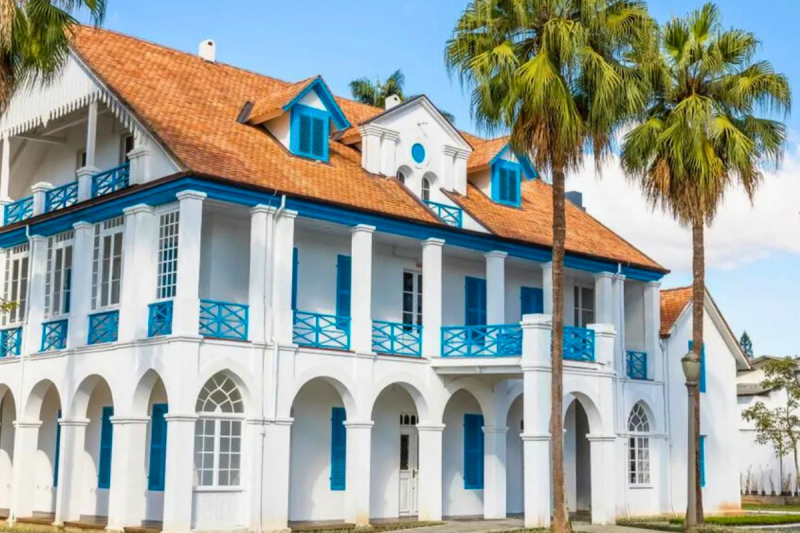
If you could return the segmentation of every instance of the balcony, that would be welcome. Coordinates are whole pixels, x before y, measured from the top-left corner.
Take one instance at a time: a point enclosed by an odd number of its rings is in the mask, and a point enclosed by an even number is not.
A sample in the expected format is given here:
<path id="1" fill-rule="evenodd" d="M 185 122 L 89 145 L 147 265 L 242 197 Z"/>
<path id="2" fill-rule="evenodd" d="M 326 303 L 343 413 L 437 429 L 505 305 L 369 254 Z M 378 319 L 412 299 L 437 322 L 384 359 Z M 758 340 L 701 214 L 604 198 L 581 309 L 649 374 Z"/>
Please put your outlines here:
<path id="1" fill-rule="evenodd" d="M 328 348 L 344 350 L 350 350 L 350 333 L 351 319 L 346 317 L 294 310 L 293 341 L 298 345 L 319 348 Z"/>
<path id="2" fill-rule="evenodd" d="M 33 197 L 29 196 L 8 204 L 4 208 L 4 220 L 6 225 L 12 224 L 33 217 Z"/>
<path id="3" fill-rule="evenodd" d="M 248 337 L 249 307 L 246 305 L 205 299 L 200 301 L 200 316 L 199 331 L 200 335 L 211 338 L 246 341 Z"/>
<path id="4" fill-rule="evenodd" d="M 595 362 L 595 331 L 591 329 L 569 326 L 565 326 L 563 334 L 563 356 L 564 360 L 588 362 Z"/>
<path id="5" fill-rule="evenodd" d="M 373 320 L 372 326 L 372 348 L 375 353 L 379 354 L 408 356 L 413 357 L 420 357 L 422 352 L 421 348 L 422 326 L 414 324 L 407 324 Z"/>
<path id="6" fill-rule="evenodd" d="M 463 214 L 463 210 L 459 207 L 439 203 L 428 200 L 423 202 L 432 210 L 433 210 L 437 217 L 447 224 L 454 227 L 462 228 Z"/>
<path id="7" fill-rule="evenodd" d="M 505 325 L 453 326 L 442 327 L 442 357 L 518 357 L 522 355 L 522 331 L 519 324 L 509 324 Z"/>
<path id="8" fill-rule="evenodd" d="M 170 335 L 172 332 L 173 308 L 173 303 L 171 299 L 154 303 L 148 305 L 148 338 L 159 336 Z"/>
<path id="9" fill-rule="evenodd" d="M 67 345 L 68 319 L 62 319 L 43 323 L 42 326 L 42 339 L 40 351 L 45 352 L 65 349 Z"/>
<path id="10" fill-rule="evenodd" d="M 22 329 L 21 327 L 16 327 L 12 328 L 8 328 L 0 331 L 0 359 L 9 356 L 19 356 L 21 347 Z"/>
<path id="11" fill-rule="evenodd" d="M 630 350 L 626 352 L 626 373 L 628 378 L 636 380 L 648 380 L 647 357 L 646 352 L 634 351 Z"/>
<path id="12" fill-rule="evenodd" d="M 87 344 L 92 345 L 96 344 L 116 342 L 118 338 L 119 314 L 119 310 L 112 310 L 89 315 L 89 330 Z"/>
<path id="13" fill-rule="evenodd" d="M 48 190 L 45 194 L 45 205 L 44 209 L 46 213 L 74 205 L 78 200 L 78 182 L 76 181 Z"/>
<path id="14" fill-rule="evenodd" d="M 126 163 L 100 173 L 93 175 L 91 179 L 91 197 L 93 198 L 114 192 L 128 187 L 130 178 L 130 163 Z"/>

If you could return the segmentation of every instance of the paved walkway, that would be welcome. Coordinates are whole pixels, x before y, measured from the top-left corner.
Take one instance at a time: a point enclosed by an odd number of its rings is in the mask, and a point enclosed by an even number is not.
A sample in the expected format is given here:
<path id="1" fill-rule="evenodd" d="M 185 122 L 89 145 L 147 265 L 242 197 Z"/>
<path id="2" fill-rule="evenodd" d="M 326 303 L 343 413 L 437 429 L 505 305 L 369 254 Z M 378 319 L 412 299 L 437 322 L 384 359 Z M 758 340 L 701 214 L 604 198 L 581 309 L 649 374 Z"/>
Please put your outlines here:
<path id="1" fill-rule="evenodd" d="M 491 533 L 518 530 L 524 528 L 522 518 L 509 518 L 502 520 L 484 520 L 480 519 L 447 521 L 441 525 L 410 529 L 407 533 Z M 573 522 L 573 531 L 583 533 L 653 533 L 651 530 L 613 525 L 607 526 L 598 526 L 583 522 Z"/>

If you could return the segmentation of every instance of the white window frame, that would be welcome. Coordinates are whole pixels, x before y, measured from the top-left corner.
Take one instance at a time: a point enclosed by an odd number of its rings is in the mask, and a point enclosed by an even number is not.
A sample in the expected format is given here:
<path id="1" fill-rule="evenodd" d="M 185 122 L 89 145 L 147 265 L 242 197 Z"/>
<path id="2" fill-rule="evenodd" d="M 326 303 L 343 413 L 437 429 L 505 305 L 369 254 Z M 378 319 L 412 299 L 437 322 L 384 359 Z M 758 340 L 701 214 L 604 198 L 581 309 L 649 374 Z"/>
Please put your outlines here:
<path id="1" fill-rule="evenodd" d="M 243 463 L 243 449 L 244 410 L 243 399 L 237 385 L 228 376 L 217 374 L 206 383 L 198 398 L 198 418 L 195 425 L 195 446 L 193 456 L 195 476 L 195 491 L 241 490 L 244 484 L 242 478 L 245 471 Z M 215 401 L 212 396 L 216 397 L 216 393 L 221 391 L 226 396 L 226 400 L 216 405 L 210 405 Z M 227 401 L 230 405 L 232 412 L 221 411 L 220 406 Z M 203 474 L 211 471 L 211 484 L 205 483 Z M 225 484 L 219 483 L 224 472 L 230 476 Z M 228 460 L 228 467 L 224 468 L 220 465 L 226 456 Z M 239 462 L 236 468 L 231 467 L 234 457 Z M 238 477 L 235 484 L 231 483 L 230 475 Z M 198 469 L 198 455 L 204 457 Z M 206 457 L 210 455 L 210 465 L 205 464 Z M 225 427 L 229 427 L 227 435 L 222 435 Z M 221 450 L 227 438 L 227 450 Z M 206 399 L 201 407 L 201 398 L 205 395 Z M 234 390 L 237 397 L 232 399 Z M 206 443 L 211 444 L 209 448 L 205 447 Z M 232 387 L 224 389 L 229 383 Z M 210 428 L 211 432 L 206 432 Z"/>
<path id="2" fill-rule="evenodd" d="M 124 217 L 120 216 L 96 224 L 94 233 L 93 244 L 92 271 L 92 288 L 91 307 L 93 311 L 115 309 L 119 307 L 124 276 L 123 251 L 124 253 Z M 119 272 L 117 278 L 113 278 L 114 274 L 113 264 L 118 257 L 119 261 Z M 114 254 L 114 243 L 119 239 L 119 254 Z M 113 301 L 115 282 L 118 286 L 117 295 L 117 302 Z M 111 248 L 108 254 L 106 254 L 109 244 Z M 107 271 L 108 275 L 107 281 L 104 281 Z M 102 303 L 105 297 L 106 302 Z"/>
<path id="3" fill-rule="evenodd" d="M 50 237 L 48 239 L 46 276 L 45 281 L 45 318 L 68 316 L 70 307 L 66 304 L 71 300 L 71 279 L 74 256 L 74 231 L 70 230 Z M 56 299 L 58 304 L 56 309 Z"/>
<path id="4" fill-rule="evenodd" d="M 595 322 L 595 307 L 594 305 L 596 298 L 594 287 L 585 285 L 575 284 L 573 290 L 574 326 L 584 328 Z M 592 306 L 587 308 L 584 304 L 584 291 L 591 291 L 592 295 Z"/>
<path id="5" fill-rule="evenodd" d="M 401 288 L 402 290 L 401 307 L 401 323 L 413 325 L 422 325 L 423 316 L 422 313 L 423 290 L 422 281 L 422 272 L 417 270 L 408 269 L 404 269 Z M 407 291 L 405 287 L 406 275 L 412 275 L 412 291 Z M 412 298 L 412 306 L 411 310 L 406 310 L 406 294 L 411 294 Z M 411 316 L 411 320 L 409 323 L 406 319 L 407 314 Z"/>
<path id="6" fill-rule="evenodd" d="M 174 207 L 159 212 L 159 226 L 156 293 L 156 300 L 166 300 L 174 298 L 177 293 L 177 274 L 179 255 L 179 233 L 180 221 L 178 208 Z"/>
<path id="7" fill-rule="evenodd" d="M 647 411 L 640 403 L 636 403 L 629 414 L 628 422 L 629 438 L 628 436 L 627 479 L 629 486 L 642 487 L 647 487 L 651 486 L 652 463 L 651 459 L 650 438 L 652 428 L 650 418 Z M 633 419 L 636 414 L 636 420 Z"/>
<path id="8" fill-rule="evenodd" d="M 423 201 L 430 201 L 432 184 L 431 179 L 427 175 L 423 176 L 420 182 L 420 196 Z"/>
<path id="9" fill-rule="evenodd" d="M 13 326 L 21 324 L 24 320 L 26 311 L 29 285 L 30 265 L 30 249 L 29 242 L 12 247 L 6 254 L 5 272 L 3 292 L 5 301 L 16 303 L 13 309 L 2 315 L 2 326 Z M 11 276 L 14 272 L 17 276 Z"/>

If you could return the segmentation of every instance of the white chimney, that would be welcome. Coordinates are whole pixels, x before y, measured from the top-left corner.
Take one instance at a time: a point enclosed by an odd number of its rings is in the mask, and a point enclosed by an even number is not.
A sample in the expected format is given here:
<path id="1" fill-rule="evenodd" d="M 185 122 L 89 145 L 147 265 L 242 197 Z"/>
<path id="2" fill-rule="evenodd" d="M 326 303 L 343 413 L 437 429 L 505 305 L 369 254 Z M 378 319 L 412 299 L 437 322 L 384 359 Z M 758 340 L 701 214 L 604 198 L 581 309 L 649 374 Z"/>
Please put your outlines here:
<path id="1" fill-rule="evenodd" d="M 402 101 L 400 97 L 396 95 L 388 95 L 385 100 L 385 109 L 388 110 L 393 108 L 400 104 Z"/>
<path id="2" fill-rule="evenodd" d="M 198 50 L 198 55 L 203 59 L 210 62 L 215 62 L 215 52 L 216 50 L 215 43 L 212 39 L 208 39 L 200 42 Z"/>

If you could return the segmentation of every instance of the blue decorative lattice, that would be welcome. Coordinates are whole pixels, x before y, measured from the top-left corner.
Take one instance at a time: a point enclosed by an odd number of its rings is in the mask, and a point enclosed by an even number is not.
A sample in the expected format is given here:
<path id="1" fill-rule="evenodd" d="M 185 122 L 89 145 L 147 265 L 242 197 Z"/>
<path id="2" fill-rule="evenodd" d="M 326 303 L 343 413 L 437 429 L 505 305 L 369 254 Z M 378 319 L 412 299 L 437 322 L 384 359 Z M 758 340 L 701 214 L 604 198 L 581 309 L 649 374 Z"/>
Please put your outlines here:
<path id="1" fill-rule="evenodd" d="M 22 327 L 17 327 L 15 328 L 9 328 L 0 331 L 0 357 L 13 356 L 20 356 L 21 345 Z"/>
<path id="2" fill-rule="evenodd" d="M 43 323 L 41 351 L 45 352 L 53 350 L 62 350 L 66 348 L 67 344 L 68 323 L 68 319 L 64 319 Z"/>
<path id="3" fill-rule="evenodd" d="M 447 224 L 454 227 L 461 227 L 463 219 L 463 210 L 459 207 L 439 203 L 427 200 L 423 202 L 433 210 L 437 217 Z"/>
<path id="4" fill-rule="evenodd" d="M 595 361 L 595 331 L 590 329 L 577 327 L 565 326 L 563 333 L 563 357 L 565 360 L 580 361 Z"/>
<path id="5" fill-rule="evenodd" d="M 148 305 L 148 337 L 153 337 L 157 336 L 168 335 L 172 333 L 173 309 L 173 303 L 171 299 L 154 303 Z"/>
<path id="6" fill-rule="evenodd" d="M 48 190 L 45 194 L 45 212 L 49 212 L 67 207 L 75 204 L 78 199 L 78 182 L 76 181 Z"/>
<path id="7" fill-rule="evenodd" d="M 521 356 L 522 348 L 522 331 L 519 324 L 501 325 L 448 326 L 442 328 L 442 357 L 508 357 Z"/>
<path id="8" fill-rule="evenodd" d="M 130 166 L 128 162 L 121 165 L 92 176 L 92 197 L 96 197 L 120 190 L 129 186 L 130 172 Z"/>
<path id="9" fill-rule="evenodd" d="M 351 321 L 350 317 L 345 317 L 300 311 L 294 311 L 293 339 L 298 345 L 349 350 L 350 344 L 350 327 Z"/>
<path id="10" fill-rule="evenodd" d="M 627 376 L 632 379 L 643 380 L 648 379 L 647 374 L 647 355 L 645 352 L 631 351 L 626 351 L 626 358 Z"/>
<path id="11" fill-rule="evenodd" d="M 118 338 L 119 312 L 118 310 L 103 312 L 89 315 L 89 330 L 87 343 L 90 345 L 102 343 L 115 342 Z"/>
<path id="12" fill-rule="evenodd" d="M 32 217 L 33 213 L 33 197 L 29 196 L 8 204 L 4 208 L 4 220 L 6 225 L 12 224 Z"/>
<path id="13" fill-rule="evenodd" d="M 199 330 L 201 335 L 216 338 L 238 340 L 247 340 L 248 334 L 249 307 L 247 305 L 211 300 L 201 300 L 200 307 L 200 324 Z"/>
<path id="14" fill-rule="evenodd" d="M 372 326 L 372 348 L 374 352 L 379 354 L 402 355 L 418 357 L 421 356 L 421 342 L 422 326 L 414 324 L 407 324 L 373 320 Z"/>

